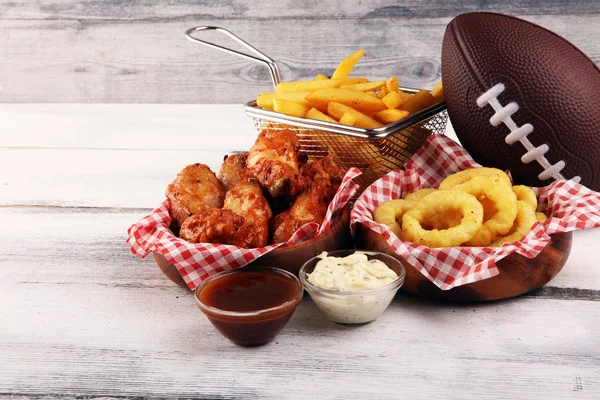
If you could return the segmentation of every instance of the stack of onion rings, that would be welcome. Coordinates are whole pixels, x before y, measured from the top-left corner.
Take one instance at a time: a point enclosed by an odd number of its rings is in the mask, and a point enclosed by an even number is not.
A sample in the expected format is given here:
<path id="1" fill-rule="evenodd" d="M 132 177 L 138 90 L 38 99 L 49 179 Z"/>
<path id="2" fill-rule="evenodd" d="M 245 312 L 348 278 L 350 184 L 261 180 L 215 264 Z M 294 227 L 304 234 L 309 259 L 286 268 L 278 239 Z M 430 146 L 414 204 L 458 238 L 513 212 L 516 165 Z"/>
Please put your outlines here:
<path id="1" fill-rule="evenodd" d="M 393 200 L 382 204 L 374 212 L 374 220 L 387 225 L 399 239 L 430 247 L 475 246 L 488 246 L 493 247 L 521 240 L 536 222 L 543 222 L 548 218 L 544 213 L 537 211 L 538 205 L 535 193 L 531 188 L 521 185 L 513 186 L 508 175 L 499 169 L 481 167 L 467 169 L 448 176 L 439 184 L 439 189 L 431 188 L 420 189 L 406 195 L 404 199 Z"/>

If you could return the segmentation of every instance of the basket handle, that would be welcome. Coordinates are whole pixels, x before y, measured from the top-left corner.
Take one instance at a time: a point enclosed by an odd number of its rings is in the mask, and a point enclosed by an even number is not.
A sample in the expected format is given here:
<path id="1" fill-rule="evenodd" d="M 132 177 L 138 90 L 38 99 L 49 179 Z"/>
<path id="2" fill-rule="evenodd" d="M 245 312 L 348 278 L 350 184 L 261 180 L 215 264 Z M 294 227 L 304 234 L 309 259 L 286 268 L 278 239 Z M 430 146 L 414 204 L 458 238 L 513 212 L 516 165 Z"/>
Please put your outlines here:
<path id="1" fill-rule="evenodd" d="M 280 74 L 276 63 L 269 57 L 252 46 L 229 31 L 223 28 L 212 26 L 198 26 L 186 30 L 185 37 L 192 42 L 199 43 L 209 47 L 215 48 L 219 50 L 261 63 L 265 64 L 269 69 L 274 87 L 281 82 Z M 195 38 L 192 34 L 199 31 L 206 31 L 208 30 L 214 30 L 222 33 L 228 36 L 243 46 L 251 52 L 255 54 L 255 56 L 241 52 L 209 42 Z"/>

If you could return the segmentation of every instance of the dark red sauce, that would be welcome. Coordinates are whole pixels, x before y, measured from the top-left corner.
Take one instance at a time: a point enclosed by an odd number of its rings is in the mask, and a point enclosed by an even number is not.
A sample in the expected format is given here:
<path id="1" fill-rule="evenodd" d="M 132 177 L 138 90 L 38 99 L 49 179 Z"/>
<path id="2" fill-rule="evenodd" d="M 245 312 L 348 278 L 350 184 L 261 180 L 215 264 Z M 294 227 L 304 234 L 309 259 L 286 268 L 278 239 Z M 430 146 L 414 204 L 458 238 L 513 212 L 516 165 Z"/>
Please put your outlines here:
<path id="1" fill-rule="evenodd" d="M 281 331 L 291 317 L 296 307 L 302 299 L 302 286 L 297 279 L 275 270 L 257 267 L 246 267 L 229 274 L 223 275 L 204 285 L 197 294 L 199 302 L 199 307 L 207 316 L 213 325 L 226 337 L 234 343 L 245 346 L 255 346 L 268 343 Z"/>
<path id="2" fill-rule="evenodd" d="M 221 277 L 207 284 L 200 294 L 200 301 L 207 305 L 221 310 L 242 312 L 262 310 L 278 306 L 294 298 L 298 292 L 298 287 L 296 283 L 286 276 L 277 273 L 267 272 L 241 272 Z"/>

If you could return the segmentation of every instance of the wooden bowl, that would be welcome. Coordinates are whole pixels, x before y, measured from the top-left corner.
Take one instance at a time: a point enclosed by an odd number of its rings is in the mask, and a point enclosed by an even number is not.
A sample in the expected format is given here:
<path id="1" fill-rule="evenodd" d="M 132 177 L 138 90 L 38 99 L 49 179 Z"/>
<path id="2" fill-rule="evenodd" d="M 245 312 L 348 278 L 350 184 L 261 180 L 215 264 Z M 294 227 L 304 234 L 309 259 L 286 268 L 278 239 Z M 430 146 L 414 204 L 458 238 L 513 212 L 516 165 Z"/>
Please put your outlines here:
<path id="1" fill-rule="evenodd" d="M 572 232 L 551 235 L 551 242 L 534 258 L 530 259 L 515 253 L 504 258 L 497 263 L 499 274 L 491 278 L 457 287 L 449 290 L 441 290 L 418 271 L 397 255 L 388 244 L 383 236 L 359 224 L 357 235 L 357 240 L 362 248 L 383 252 L 399 259 L 406 269 L 406 277 L 402 290 L 416 295 L 439 300 L 462 302 L 480 302 L 504 299 L 520 295 L 541 287 L 554 278 L 564 266 L 570 253 L 572 242 Z"/>
<path id="2" fill-rule="evenodd" d="M 307 261 L 323 251 L 332 251 L 354 247 L 354 243 L 350 231 L 349 221 L 350 217 L 350 207 L 345 207 L 338 221 L 327 231 L 315 238 L 290 246 L 276 249 L 260 257 L 249 265 L 269 266 L 283 269 L 297 275 L 301 266 Z M 164 256 L 158 253 L 153 253 L 154 258 L 161 271 L 172 281 L 181 287 L 188 288 L 184 280 L 179 273 L 176 267 L 170 263 Z"/>

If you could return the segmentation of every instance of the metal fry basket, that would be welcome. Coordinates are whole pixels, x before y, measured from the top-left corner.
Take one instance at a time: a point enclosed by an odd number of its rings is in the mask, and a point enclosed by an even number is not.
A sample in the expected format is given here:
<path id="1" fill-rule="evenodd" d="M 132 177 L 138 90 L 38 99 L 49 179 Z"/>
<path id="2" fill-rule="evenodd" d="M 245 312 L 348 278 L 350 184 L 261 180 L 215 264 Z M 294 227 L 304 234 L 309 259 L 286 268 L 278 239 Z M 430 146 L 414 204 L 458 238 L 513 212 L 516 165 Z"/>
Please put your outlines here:
<path id="1" fill-rule="evenodd" d="M 369 129 L 310 119 L 295 117 L 259 108 L 254 100 L 245 104 L 246 114 L 253 118 L 257 132 L 267 129 L 284 130 L 292 130 L 296 132 L 301 144 L 301 151 L 305 153 L 310 161 L 332 154 L 336 156 L 340 167 L 344 170 L 355 166 L 363 172 L 356 181 L 363 189 L 382 176 L 392 170 L 401 168 L 405 163 L 423 144 L 430 134 L 444 134 L 448 117 L 445 102 L 439 103 L 410 115 L 405 119 L 379 128 Z M 276 62 L 243 40 L 223 28 L 207 26 L 201 26 L 188 29 L 185 34 L 188 40 L 254 61 L 264 64 L 269 68 L 274 86 L 281 82 L 279 71 Z M 205 41 L 191 35 L 196 32 L 214 30 L 225 34 L 250 51 L 253 55 L 247 54 Z M 415 93 L 417 89 L 401 88 L 404 92 Z"/>

